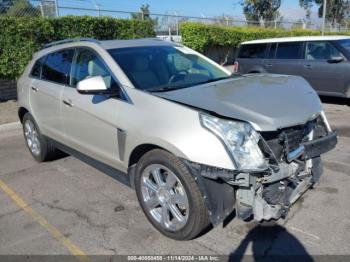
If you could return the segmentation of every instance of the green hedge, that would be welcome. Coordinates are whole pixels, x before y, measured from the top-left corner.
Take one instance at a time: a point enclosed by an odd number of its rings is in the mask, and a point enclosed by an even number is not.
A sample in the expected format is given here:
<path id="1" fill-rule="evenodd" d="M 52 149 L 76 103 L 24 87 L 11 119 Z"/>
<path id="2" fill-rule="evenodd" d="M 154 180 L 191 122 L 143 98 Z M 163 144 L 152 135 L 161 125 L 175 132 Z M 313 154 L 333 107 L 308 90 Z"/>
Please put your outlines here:
<path id="1" fill-rule="evenodd" d="M 237 48 L 240 43 L 244 41 L 259 39 L 279 37 L 314 35 L 320 35 L 320 31 L 314 30 L 293 29 L 291 30 L 275 29 L 251 27 L 228 27 L 213 25 L 208 25 L 190 22 L 182 23 L 181 32 L 183 44 L 200 52 L 205 52 L 205 49 L 210 46 L 220 46 Z"/>
<path id="2" fill-rule="evenodd" d="M 68 38 L 83 37 L 89 37 L 101 40 L 114 39 L 129 39 L 155 36 L 152 23 L 145 21 L 116 19 L 107 17 L 87 17 L 67 16 L 59 18 L 43 18 L 39 17 L 35 18 L 0 17 L 0 78 L 7 78 L 11 79 L 16 78 L 20 75 L 31 58 L 33 53 L 42 48 L 44 44 L 49 42 Z"/>

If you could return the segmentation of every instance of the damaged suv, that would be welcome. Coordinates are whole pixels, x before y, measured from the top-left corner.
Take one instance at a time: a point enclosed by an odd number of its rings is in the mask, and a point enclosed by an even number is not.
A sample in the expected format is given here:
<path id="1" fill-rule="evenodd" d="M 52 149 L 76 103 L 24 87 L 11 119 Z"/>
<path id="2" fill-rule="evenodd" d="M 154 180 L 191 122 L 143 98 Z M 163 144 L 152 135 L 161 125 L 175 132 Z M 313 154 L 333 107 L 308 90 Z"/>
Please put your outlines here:
<path id="1" fill-rule="evenodd" d="M 72 39 L 49 44 L 42 50 L 36 53 L 18 82 L 18 95 L 19 117 L 23 125 L 24 136 L 30 152 L 38 162 L 55 158 L 60 151 L 71 154 L 135 189 L 141 206 L 149 221 L 162 233 L 171 238 L 182 240 L 194 238 L 210 225 L 218 225 L 235 209 L 237 217 L 245 220 L 252 218 L 258 221 L 276 219 L 286 216 L 292 204 L 319 179 L 322 172 L 321 155 L 335 147 L 338 139 L 328 123 L 317 94 L 303 78 L 292 76 L 263 74 L 257 75 L 234 75 L 206 57 L 182 45 L 154 39 L 97 41 L 93 39 Z"/>

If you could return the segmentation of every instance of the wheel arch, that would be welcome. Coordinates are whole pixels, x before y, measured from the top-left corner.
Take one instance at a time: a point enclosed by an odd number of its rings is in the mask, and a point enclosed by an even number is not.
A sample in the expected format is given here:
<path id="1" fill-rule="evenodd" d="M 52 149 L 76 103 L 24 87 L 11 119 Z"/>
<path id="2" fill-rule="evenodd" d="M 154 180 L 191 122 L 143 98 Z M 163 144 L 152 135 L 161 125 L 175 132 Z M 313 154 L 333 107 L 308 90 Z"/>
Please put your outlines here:
<path id="1" fill-rule="evenodd" d="M 19 107 L 18 112 L 18 117 L 19 117 L 21 124 L 23 119 L 23 118 L 25 114 L 29 112 L 29 110 L 24 107 Z"/>
<path id="2" fill-rule="evenodd" d="M 150 143 L 146 143 L 140 144 L 134 147 L 131 151 L 126 158 L 128 160 L 127 165 L 127 174 L 128 172 L 131 187 L 134 188 L 134 178 L 136 167 L 137 162 L 147 153 L 155 149 L 160 149 L 165 151 L 177 157 L 183 158 L 185 159 L 187 158 L 179 149 L 166 144 L 160 145 L 155 143 L 149 142 Z"/>
<path id="3" fill-rule="evenodd" d="M 128 167 L 130 167 L 137 163 L 140 160 L 143 155 L 150 151 L 154 149 L 162 149 L 166 151 L 169 151 L 157 145 L 148 143 L 146 144 L 141 144 L 137 146 L 131 151 L 128 161 Z"/>

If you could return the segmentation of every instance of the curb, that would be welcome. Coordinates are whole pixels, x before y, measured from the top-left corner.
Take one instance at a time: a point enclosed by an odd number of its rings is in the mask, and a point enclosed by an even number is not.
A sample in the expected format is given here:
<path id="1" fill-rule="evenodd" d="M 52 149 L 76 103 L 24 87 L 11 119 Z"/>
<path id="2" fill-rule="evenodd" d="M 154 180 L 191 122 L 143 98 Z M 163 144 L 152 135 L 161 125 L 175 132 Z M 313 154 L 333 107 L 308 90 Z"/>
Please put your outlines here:
<path id="1" fill-rule="evenodd" d="M 7 131 L 16 130 L 21 128 L 21 124 L 18 120 L 17 122 L 15 122 L 3 124 L 0 125 L 0 132 Z"/>

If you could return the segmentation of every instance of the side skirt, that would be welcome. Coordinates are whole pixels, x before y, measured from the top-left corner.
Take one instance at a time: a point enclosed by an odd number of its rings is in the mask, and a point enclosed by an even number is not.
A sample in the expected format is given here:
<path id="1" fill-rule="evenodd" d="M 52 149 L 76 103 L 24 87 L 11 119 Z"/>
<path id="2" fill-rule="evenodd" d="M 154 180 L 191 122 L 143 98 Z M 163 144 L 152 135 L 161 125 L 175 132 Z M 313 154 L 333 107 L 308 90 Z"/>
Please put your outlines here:
<path id="1" fill-rule="evenodd" d="M 129 187 L 131 187 L 131 183 L 129 175 L 121 171 L 101 162 L 86 155 L 74 149 L 54 140 L 50 138 L 46 137 L 45 138 L 51 141 L 55 147 L 64 152 L 72 156 L 73 156 L 89 165 L 109 176 L 115 179 L 125 185 Z"/>

